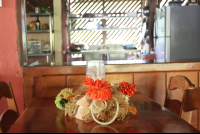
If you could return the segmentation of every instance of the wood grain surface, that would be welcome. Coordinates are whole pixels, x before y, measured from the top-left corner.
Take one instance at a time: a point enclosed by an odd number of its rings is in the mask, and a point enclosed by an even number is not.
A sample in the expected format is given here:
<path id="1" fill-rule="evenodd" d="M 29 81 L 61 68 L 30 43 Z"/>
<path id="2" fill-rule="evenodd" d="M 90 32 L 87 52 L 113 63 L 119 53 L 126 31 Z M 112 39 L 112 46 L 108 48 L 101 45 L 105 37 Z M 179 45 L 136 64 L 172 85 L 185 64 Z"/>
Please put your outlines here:
<path id="1" fill-rule="evenodd" d="M 65 87 L 56 87 L 54 88 L 47 88 L 42 90 L 36 97 L 33 101 L 10 129 L 9 133 L 87 133 L 118 133 L 116 132 L 123 133 L 182 133 L 180 132 L 189 133 L 199 133 L 199 131 L 179 117 L 149 98 L 138 92 L 131 98 L 130 103 L 132 106 L 136 106 L 138 111 L 136 115 L 129 114 L 124 121 L 116 121 L 108 126 L 101 126 L 94 122 L 87 123 L 83 121 L 77 119 L 73 117 L 65 117 L 64 112 L 56 108 L 54 101 L 57 94 Z M 76 91 L 77 87 L 74 88 Z"/>
<path id="2" fill-rule="evenodd" d="M 164 104 L 166 96 L 166 85 L 165 80 L 166 82 L 165 73 L 135 73 L 134 76 L 134 84 L 136 84 L 137 88 L 138 91 L 145 95 L 154 100 L 161 105 L 164 106 Z"/>

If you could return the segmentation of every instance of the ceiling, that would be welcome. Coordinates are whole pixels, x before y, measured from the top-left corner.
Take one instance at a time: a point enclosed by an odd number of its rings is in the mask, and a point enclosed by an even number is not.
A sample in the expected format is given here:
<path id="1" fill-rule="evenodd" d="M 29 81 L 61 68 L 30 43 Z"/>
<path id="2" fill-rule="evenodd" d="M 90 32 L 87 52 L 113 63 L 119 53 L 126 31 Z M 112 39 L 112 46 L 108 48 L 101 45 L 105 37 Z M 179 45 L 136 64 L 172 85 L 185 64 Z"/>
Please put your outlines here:
<path id="1" fill-rule="evenodd" d="M 26 0 L 26 12 L 28 13 L 35 12 L 35 7 L 38 7 L 43 8 L 41 7 L 47 8 L 51 11 L 49 12 L 53 12 L 53 0 Z"/>

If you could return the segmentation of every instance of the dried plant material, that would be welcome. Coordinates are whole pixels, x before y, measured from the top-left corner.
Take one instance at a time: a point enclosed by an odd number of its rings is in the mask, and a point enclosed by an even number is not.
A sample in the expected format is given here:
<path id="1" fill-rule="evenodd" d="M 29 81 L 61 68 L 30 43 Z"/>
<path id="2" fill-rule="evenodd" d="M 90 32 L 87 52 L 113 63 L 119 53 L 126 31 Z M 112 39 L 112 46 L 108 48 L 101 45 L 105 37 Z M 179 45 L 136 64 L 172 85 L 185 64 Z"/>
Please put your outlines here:
<path id="1" fill-rule="evenodd" d="M 114 96 L 118 101 L 119 104 L 123 104 L 127 103 L 126 98 L 125 100 L 125 95 L 122 93 L 118 91 L 114 91 L 116 92 L 113 94 L 113 98 Z"/>
<path id="2" fill-rule="evenodd" d="M 75 117 L 78 119 L 83 120 L 83 117 L 90 113 L 90 110 L 88 106 L 84 105 L 85 106 L 79 106 L 77 113 Z"/>
<path id="3" fill-rule="evenodd" d="M 61 91 L 57 96 L 58 97 L 65 98 L 71 95 L 72 95 L 73 89 L 69 88 L 66 88 L 62 90 Z"/>
<path id="4" fill-rule="evenodd" d="M 93 101 L 89 99 L 89 96 L 85 96 L 86 101 L 91 104 L 92 102 Z"/>
<path id="5" fill-rule="evenodd" d="M 81 95 L 85 95 L 86 90 L 88 86 L 83 84 L 82 82 L 81 84 L 76 92 L 73 93 L 74 96 L 76 96 L 79 95 L 77 96 Z"/>
<path id="6" fill-rule="evenodd" d="M 74 97 L 73 97 L 71 101 L 75 103 L 79 100 L 85 96 L 83 95 L 78 95 Z"/>
<path id="7" fill-rule="evenodd" d="M 69 114 L 73 114 L 72 113 L 75 107 L 75 104 L 71 102 L 69 102 L 65 104 L 65 115 Z"/>
<path id="8" fill-rule="evenodd" d="M 97 100 L 96 104 L 99 108 L 103 109 L 105 106 L 104 102 L 98 101 Z M 99 109 L 94 106 L 93 111 L 94 114 L 99 114 L 102 110 Z M 92 106 L 93 106 L 92 102 L 89 108 L 90 108 L 90 111 Z"/>
<path id="9" fill-rule="evenodd" d="M 80 106 L 86 106 L 84 105 L 89 106 L 90 106 L 90 102 L 89 104 L 86 100 L 86 97 L 85 96 L 83 97 L 75 103 Z"/>
<path id="10" fill-rule="evenodd" d="M 85 116 L 82 117 L 82 119 L 86 122 L 91 122 L 95 120 L 92 118 L 91 112 Z"/>
<path id="11" fill-rule="evenodd" d="M 68 114 L 69 116 L 74 117 L 76 116 L 79 106 L 75 104 L 74 108 L 71 114 Z"/>

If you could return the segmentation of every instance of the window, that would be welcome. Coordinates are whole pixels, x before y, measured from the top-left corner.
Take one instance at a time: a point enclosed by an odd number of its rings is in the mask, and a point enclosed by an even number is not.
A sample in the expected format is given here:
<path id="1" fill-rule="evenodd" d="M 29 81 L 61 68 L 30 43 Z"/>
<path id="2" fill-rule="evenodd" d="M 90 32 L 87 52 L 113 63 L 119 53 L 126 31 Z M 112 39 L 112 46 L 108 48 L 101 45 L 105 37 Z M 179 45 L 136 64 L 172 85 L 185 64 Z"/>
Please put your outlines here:
<path id="1" fill-rule="evenodd" d="M 82 19 L 72 20 L 71 23 L 71 29 L 77 29 L 70 32 L 71 39 L 71 43 L 72 42 L 84 43 L 88 45 L 112 44 L 134 44 L 141 45 L 137 41 L 139 38 L 141 34 L 141 23 L 142 19 L 141 6 L 141 0 L 86 0 L 68 0 L 70 14 L 76 14 L 76 17 L 81 17 L 86 14 L 94 14 L 103 15 L 111 17 L 118 17 L 123 16 L 121 17 L 127 16 L 128 11 L 129 12 L 137 12 L 137 17 L 135 18 L 105 19 Z M 95 22 L 100 24 L 102 28 L 106 28 L 109 30 L 104 31 L 100 30 L 96 30 L 92 31 L 82 30 L 80 29 L 87 29 L 88 23 L 90 22 Z M 126 28 L 128 29 L 123 29 Z"/>

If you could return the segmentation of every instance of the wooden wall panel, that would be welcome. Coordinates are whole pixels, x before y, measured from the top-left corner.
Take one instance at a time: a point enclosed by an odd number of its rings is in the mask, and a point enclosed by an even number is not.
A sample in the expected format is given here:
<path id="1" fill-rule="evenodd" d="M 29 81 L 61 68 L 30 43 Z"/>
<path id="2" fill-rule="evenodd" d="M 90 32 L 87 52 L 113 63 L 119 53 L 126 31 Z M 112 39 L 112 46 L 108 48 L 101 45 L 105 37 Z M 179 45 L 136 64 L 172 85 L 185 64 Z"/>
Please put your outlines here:
<path id="1" fill-rule="evenodd" d="M 125 81 L 123 82 L 133 83 L 133 74 L 106 74 L 105 79 L 107 81 L 111 83 L 119 83 L 123 81 Z M 67 76 L 67 86 L 76 86 L 80 85 L 81 82 L 82 84 L 83 79 L 84 81 L 86 76 L 84 75 L 70 75 L 72 76 Z"/>
<path id="2" fill-rule="evenodd" d="M 44 88 L 57 87 L 65 87 L 67 86 L 66 81 L 66 76 L 46 76 L 42 77 L 35 77 L 34 82 L 34 98 L 38 92 L 42 89 Z"/>
<path id="3" fill-rule="evenodd" d="M 67 86 L 66 80 L 66 76 L 46 76 L 44 77 L 43 78 L 43 83 L 45 88 L 52 87 L 63 87 Z"/>
<path id="4" fill-rule="evenodd" d="M 86 75 L 75 75 L 71 76 L 67 76 L 67 86 L 78 86 L 83 82 L 81 81 L 85 80 Z"/>
<path id="5" fill-rule="evenodd" d="M 28 107 L 31 102 L 32 102 L 33 98 L 33 89 L 34 81 L 33 77 L 25 77 L 27 78 L 23 78 L 23 86 L 24 90 L 23 88 L 24 92 L 24 98 L 25 102 L 24 100 L 24 106 L 25 108 Z"/>
<path id="6" fill-rule="evenodd" d="M 111 83 L 116 83 L 127 82 L 132 84 L 133 82 L 133 74 L 106 74 L 105 79 L 107 81 Z"/>
<path id="7" fill-rule="evenodd" d="M 85 75 L 86 73 L 86 67 L 84 66 L 63 66 L 62 67 L 63 63 L 59 64 L 60 63 L 56 63 L 57 66 L 51 67 L 31 67 L 23 68 L 23 77 L 37 77 L 50 75 L 49 76 L 55 75 L 53 76 L 62 75 Z"/>
<path id="8" fill-rule="evenodd" d="M 34 80 L 34 90 L 33 88 L 34 92 L 33 90 L 34 96 L 35 97 L 37 95 L 40 90 L 44 88 L 44 86 L 43 77 L 35 77 Z"/>
<path id="9" fill-rule="evenodd" d="M 192 71 L 190 72 L 168 72 L 167 75 L 167 85 L 169 85 L 169 81 L 170 77 L 178 75 L 182 75 L 187 77 L 192 83 L 193 85 L 194 83 L 195 87 L 199 87 L 199 78 L 198 78 L 199 76 L 197 71 Z M 191 125 L 195 127 L 196 129 L 197 127 L 197 111 L 195 110 L 194 112 L 193 110 L 192 117 Z"/>
<path id="10" fill-rule="evenodd" d="M 165 81 L 166 81 L 165 77 L 165 73 L 135 73 L 134 76 L 134 84 L 136 84 L 137 88 L 138 92 L 139 91 L 148 97 L 152 99 L 163 106 L 164 106 L 165 99 L 166 95 L 166 85 Z"/>

